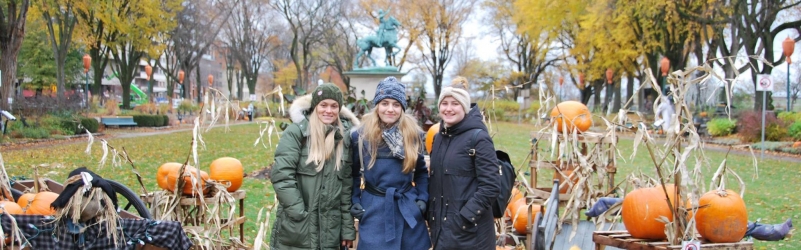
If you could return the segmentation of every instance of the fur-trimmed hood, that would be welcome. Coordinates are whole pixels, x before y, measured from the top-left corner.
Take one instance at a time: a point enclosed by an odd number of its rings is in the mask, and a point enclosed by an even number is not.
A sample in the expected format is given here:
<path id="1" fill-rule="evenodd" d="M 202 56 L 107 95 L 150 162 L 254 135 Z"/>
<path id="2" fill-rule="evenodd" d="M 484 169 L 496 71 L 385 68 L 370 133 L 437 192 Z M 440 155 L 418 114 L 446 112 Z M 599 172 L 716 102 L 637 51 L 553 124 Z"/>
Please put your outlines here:
<path id="1" fill-rule="evenodd" d="M 294 100 L 289 109 L 290 120 L 294 123 L 299 123 L 306 119 L 306 113 L 311 107 L 312 96 L 309 94 L 297 98 Z M 340 110 L 340 119 L 346 119 L 352 123 L 353 127 L 357 127 L 361 124 L 359 120 L 352 111 L 343 105 Z"/>

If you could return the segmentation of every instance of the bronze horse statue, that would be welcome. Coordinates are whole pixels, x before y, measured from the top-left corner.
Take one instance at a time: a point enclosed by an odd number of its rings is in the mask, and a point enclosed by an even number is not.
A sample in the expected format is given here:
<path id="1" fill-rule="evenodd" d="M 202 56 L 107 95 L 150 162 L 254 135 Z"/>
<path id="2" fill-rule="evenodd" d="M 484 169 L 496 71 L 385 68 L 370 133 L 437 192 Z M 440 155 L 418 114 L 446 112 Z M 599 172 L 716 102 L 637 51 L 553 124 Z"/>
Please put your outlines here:
<path id="1" fill-rule="evenodd" d="M 400 22 L 393 17 L 385 18 L 386 12 L 379 10 L 379 18 L 380 24 L 377 34 L 358 39 L 356 43 L 359 48 L 359 52 L 354 59 L 353 68 L 357 68 L 359 62 L 362 56 L 367 56 L 373 64 L 373 66 L 377 66 L 375 61 L 371 56 L 373 48 L 384 48 L 386 53 L 385 64 L 387 65 L 391 65 L 390 58 L 395 56 L 401 49 L 397 44 L 397 29 L 400 25 Z"/>

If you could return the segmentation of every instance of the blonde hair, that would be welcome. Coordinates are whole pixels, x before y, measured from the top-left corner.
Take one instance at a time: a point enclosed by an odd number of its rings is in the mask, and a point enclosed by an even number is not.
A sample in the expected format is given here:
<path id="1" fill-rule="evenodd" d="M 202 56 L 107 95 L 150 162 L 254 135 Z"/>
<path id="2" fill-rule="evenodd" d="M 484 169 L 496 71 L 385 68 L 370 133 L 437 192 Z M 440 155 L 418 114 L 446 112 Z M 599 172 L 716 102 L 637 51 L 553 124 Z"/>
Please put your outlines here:
<path id="1" fill-rule="evenodd" d="M 309 139 L 309 154 L 305 164 L 313 163 L 317 165 L 316 171 L 320 172 L 325 164 L 325 161 L 330 160 L 332 155 L 335 155 L 335 168 L 338 172 L 341 167 L 341 157 L 343 153 L 343 142 L 341 139 L 335 146 L 335 131 L 327 134 L 326 133 L 328 125 L 324 124 L 317 116 L 316 106 L 309 116 L 309 130 L 310 134 Z M 335 124 L 333 124 L 339 131 L 341 135 L 344 135 L 344 128 L 338 115 Z"/>
<path id="2" fill-rule="evenodd" d="M 405 155 L 402 172 L 406 174 L 414 170 L 419 154 L 422 149 L 422 141 L 420 137 L 422 130 L 417 124 L 417 120 L 411 115 L 403 113 L 397 122 L 403 141 L 403 146 Z M 384 140 L 382 136 L 382 126 L 383 122 L 379 119 L 377 108 L 375 108 L 369 113 L 364 115 L 362 119 L 362 126 L 363 130 L 361 136 L 362 140 L 369 142 L 370 147 L 371 159 L 367 167 L 368 170 L 374 165 L 379 145 L 383 144 Z"/>

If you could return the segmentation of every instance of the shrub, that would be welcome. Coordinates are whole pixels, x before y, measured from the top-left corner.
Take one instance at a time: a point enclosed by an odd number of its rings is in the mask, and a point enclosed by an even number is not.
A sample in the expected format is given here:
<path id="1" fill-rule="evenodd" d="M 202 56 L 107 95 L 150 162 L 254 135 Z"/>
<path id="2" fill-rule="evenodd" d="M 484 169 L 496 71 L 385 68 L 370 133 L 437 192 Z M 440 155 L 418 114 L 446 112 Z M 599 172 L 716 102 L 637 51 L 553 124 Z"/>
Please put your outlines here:
<path id="1" fill-rule="evenodd" d="M 710 135 L 715 136 L 724 136 L 732 134 L 737 125 L 735 121 L 724 118 L 718 118 L 710 120 L 707 124 L 707 129 Z"/>
<path id="2" fill-rule="evenodd" d="M 151 125 L 154 127 L 158 127 L 163 126 L 164 120 L 164 116 L 160 115 L 153 115 L 151 116 L 150 116 L 152 120 L 153 124 Z"/>
<path id="3" fill-rule="evenodd" d="M 99 127 L 99 123 L 96 119 L 92 118 L 87 118 L 83 117 L 85 118 L 81 118 L 80 122 L 83 127 L 91 133 L 95 133 L 98 131 Z"/>
<path id="4" fill-rule="evenodd" d="M 105 111 L 106 109 L 105 115 L 114 116 L 120 114 L 119 103 L 112 99 L 107 99 L 104 105 Z"/>
<path id="5" fill-rule="evenodd" d="M 801 121 L 796 121 L 789 126 L 788 131 L 788 135 L 794 138 L 794 139 L 801 140 Z"/>
<path id="6" fill-rule="evenodd" d="M 154 125 L 154 119 L 149 115 L 133 115 L 133 119 L 135 123 L 136 122 L 138 127 L 153 127 Z"/>
<path id="7" fill-rule="evenodd" d="M 776 123 L 768 125 L 766 123 L 765 132 L 765 140 L 770 141 L 780 141 L 788 136 L 788 129 L 780 123 Z"/>
<path id="8" fill-rule="evenodd" d="M 782 112 L 777 115 L 778 119 L 786 123 L 787 124 L 792 124 L 797 122 L 801 122 L 801 113 L 797 112 Z"/>
<path id="9" fill-rule="evenodd" d="M 170 121 L 170 120 L 169 116 L 165 115 L 162 115 L 163 122 L 161 126 L 168 126 Z"/>
<path id="10" fill-rule="evenodd" d="M 48 130 L 44 128 L 25 127 L 21 129 L 16 131 L 20 137 L 25 138 L 40 139 L 49 138 L 50 134 Z"/>
<path id="11" fill-rule="evenodd" d="M 761 112 L 751 110 L 747 110 L 740 113 L 739 123 L 737 127 L 738 135 L 740 135 L 743 140 L 747 142 L 755 142 L 761 140 L 761 130 L 762 116 Z M 784 126 L 779 119 L 772 113 L 768 113 L 765 117 L 766 138 L 774 138 L 783 134 L 785 137 L 787 133 L 786 128 L 782 134 L 782 129 L 779 128 Z M 777 126 L 772 129 L 770 127 L 774 125 Z"/>
<path id="12" fill-rule="evenodd" d="M 156 104 L 151 103 L 147 103 L 145 104 L 139 105 L 133 108 L 134 111 L 140 112 L 143 114 L 154 114 L 160 111 L 156 105 Z"/>
<path id="13" fill-rule="evenodd" d="M 71 119 L 62 119 L 60 125 L 62 129 L 59 131 L 61 131 L 66 135 L 70 135 L 79 134 L 81 131 L 78 126 L 81 122 Z"/>

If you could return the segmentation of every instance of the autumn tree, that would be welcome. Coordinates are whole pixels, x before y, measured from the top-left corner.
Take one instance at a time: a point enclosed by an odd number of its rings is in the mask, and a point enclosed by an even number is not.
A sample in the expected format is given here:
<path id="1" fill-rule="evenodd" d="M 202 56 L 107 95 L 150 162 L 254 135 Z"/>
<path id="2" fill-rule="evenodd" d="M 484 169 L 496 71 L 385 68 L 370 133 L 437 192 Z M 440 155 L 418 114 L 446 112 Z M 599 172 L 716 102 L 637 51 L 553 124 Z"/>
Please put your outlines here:
<path id="1" fill-rule="evenodd" d="M 344 83 L 349 90 L 350 88 L 350 81 L 349 77 L 345 76 L 344 72 L 351 70 L 355 56 L 358 52 L 358 48 L 356 45 L 356 28 L 359 24 L 360 14 L 358 10 L 359 6 L 345 1 L 341 7 L 337 9 L 339 18 L 338 20 L 326 23 L 323 28 L 321 46 L 320 60 L 327 66 L 332 67 L 343 79 Z"/>
<path id="2" fill-rule="evenodd" d="M 328 23 L 337 21 L 340 17 L 334 15 L 341 12 L 337 11 L 342 1 L 316 0 L 301 1 L 286 0 L 271 1 L 270 6 L 282 16 L 289 30 L 288 49 L 289 55 L 296 69 L 297 74 L 297 82 L 292 86 L 297 94 L 299 90 L 307 88 L 318 56 L 314 54 L 316 47 L 321 45 L 323 38 L 324 29 Z"/>
<path id="3" fill-rule="evenodd" d="M 24 37 L 26 20 L 30 3 L 30 0 L 7 0 L 0 4 L 0 42 L 0 71 L 2 71 L 0 75 L 0 83 L 4 83 L 0 89 L 0 109 L 9 110 L 11 105 L 10 101 L 15 91 L 15 85 L 10 83 L 16 82 L 17 66 L 17 57 Z"/>
<path id="4" fill-rule="evenodd" d="M 277 48 L 280 41 L 277 37 L 278 31 L 277 26 L 272 20 L 274 13 L 270 11 L 267 0 L 240 0 L 239 4 L 235 7 L 236 9 L 228 20 L 225 25 L 224 36 L 233 60 L 237 62 L 246 79 L 249 79 L 246 83 L 251 94 L 256 93 L 256 79 L 264 66 L 269 66 L 270 62 L 269 57 L 271 52 Z"/>
<path id="5" fill-rule="evenodd" d="M 48 44 L 49 42 L 48 37 L 49 35 L 43 20 L 40 16 L 29 16 L 30 20 L 27 23 L 27 31 L 20 50 L 18 64 L 18 77 L 28 79 L 19 87 L 24 89 L 37 90 L 52 86 L 57 82 L 56 75 L 56 64 L 52 46 Z M 80 50 L 72 45 L 66 56 L 64 71 L 66 76 L 77 76 L 81 75 L 83 68 L 81 61 L 82 54 Z M 68 87 L 74 82 L 64 82 Z"/>
<path id="6" fill-rule="evenodd" d="M 193 0 L 183 2 L 181 11 L 176 15 L 177 23 L 169 33 L 170 39 L 170 51 L 177 60 L 179 66 L 178 70 L 184 70 L 187 80 L 191 73 L 195 73 L 196 94 L 197 102 L 200 102 L 201 95 L 200 94 L 202 83 L 199 69 L 199 65 L 204 55 L 208 54 L 213 44 L 217 41 L 218 35 L 231 15 L 234 7 L 238 5 L 240 0 L 231 1 L 225 0 Z M 172 71 L 165 70 L 170 78 L 177 79 L 177 70 Z M 190 90 L 189 85 L 192 81 L 185 80 L 182 87 L 186 90 Z M 190 96 L 188 91 L 184 91 L 184 97 Z"/>
<path id="7" fill-rule="evenodd" d="M 84 4 L 80 1 L 76 0 L 38 0 L 37 4 L 31 13 L 40 14 L 43 19 L 47 29 L 48 40 L 52 48 L 56 66 L 57 92 L 57 99 L 59 103 L 63 102 L 65 90 L 65 66 L 67 54 L 71 48 L 73 38 L 73 34 L 76 27 L 77 19 L 74 11 L 77 4 Z"/>

